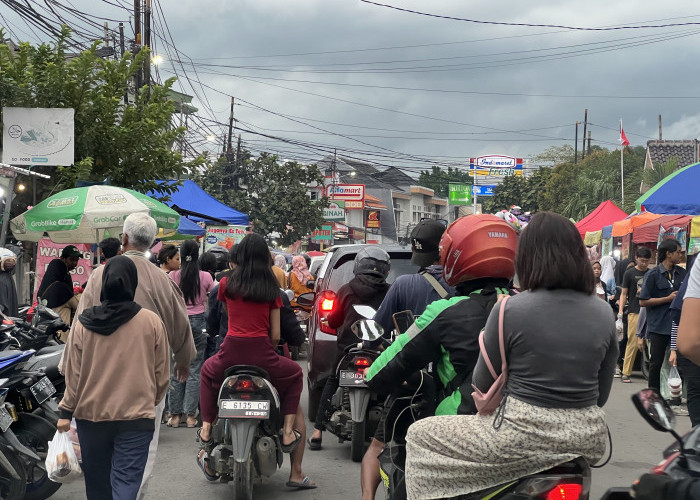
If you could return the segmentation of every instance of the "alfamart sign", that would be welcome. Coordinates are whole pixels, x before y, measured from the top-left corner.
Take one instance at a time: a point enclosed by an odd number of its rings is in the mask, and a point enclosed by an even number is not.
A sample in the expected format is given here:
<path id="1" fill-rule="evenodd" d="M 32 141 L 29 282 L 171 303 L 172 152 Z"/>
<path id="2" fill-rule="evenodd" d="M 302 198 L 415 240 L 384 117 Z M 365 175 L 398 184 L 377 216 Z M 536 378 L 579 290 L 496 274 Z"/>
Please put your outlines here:
<path id="1" fill-rule="evenodd" d="M 470 159 L 470 176 L 478 175 L 479 176 L 494 177 L 523 176 L 523 159 L 499 155 L 488 155 Z"/>

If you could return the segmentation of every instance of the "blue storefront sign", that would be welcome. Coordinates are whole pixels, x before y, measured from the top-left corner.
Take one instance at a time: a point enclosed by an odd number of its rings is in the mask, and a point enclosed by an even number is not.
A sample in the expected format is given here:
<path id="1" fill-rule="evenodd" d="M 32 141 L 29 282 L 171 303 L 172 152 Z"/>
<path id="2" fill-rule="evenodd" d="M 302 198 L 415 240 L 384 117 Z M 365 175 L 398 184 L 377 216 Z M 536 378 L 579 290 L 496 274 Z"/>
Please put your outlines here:
<path id="1" fill-rule="evenodd" d="M 472 185 L 472 194 L 478 196 L 493 196 L 496 185 Z"/>

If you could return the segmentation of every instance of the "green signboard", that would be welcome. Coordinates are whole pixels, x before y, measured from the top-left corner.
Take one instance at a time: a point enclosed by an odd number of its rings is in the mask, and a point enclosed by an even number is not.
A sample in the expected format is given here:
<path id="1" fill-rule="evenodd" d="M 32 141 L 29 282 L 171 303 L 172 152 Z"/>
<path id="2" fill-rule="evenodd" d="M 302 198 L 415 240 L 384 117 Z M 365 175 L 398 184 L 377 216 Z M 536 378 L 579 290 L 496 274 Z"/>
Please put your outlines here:
<path id="1" fill-rule="evenodd" d="M 472 205 L 472 187 L 470 184 L 462 183 L 449 183 L 449 205 Z"/>
<path id="2" fill-rule="evenodd" d="M 324 225 L 319 229 L 315 229 L 312 234 L 312 239 L 319 241 L 332 241 L 332 226 L 328 225 Z"/>
<path id="3" fill-rule="evenodd" d="M 324 208 L 323 211 L 324 221 L 345 221 L 345 200 L 331 200 L 328 208 Z"/>

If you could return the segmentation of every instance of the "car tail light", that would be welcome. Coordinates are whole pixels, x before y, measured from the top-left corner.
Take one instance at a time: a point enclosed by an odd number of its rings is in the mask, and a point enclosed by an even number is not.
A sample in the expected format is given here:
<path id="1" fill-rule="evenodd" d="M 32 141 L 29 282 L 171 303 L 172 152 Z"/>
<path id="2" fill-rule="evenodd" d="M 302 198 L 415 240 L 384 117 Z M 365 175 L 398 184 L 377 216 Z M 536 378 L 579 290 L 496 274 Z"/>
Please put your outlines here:
<path id="1" fill-rule="evenodd" d="M 562 483 L 557 485 L 551 490 L 550 490 L 544 500 L 579 500 L 583 489 L 582 484 L 572 483 Z"/>
<path id="2" fill-rule="evenodd" d="M 337 335 L 336 329 L 330 327 L 327 322 L 327 315 L 335 309 L 337 302 L 337 296 L 332 290 L 326 290 L 319 298 L 318 308 L 319 322 L 319 327 L 322 332 L 333 335 Z"/>
<path id="3" fill-rule="evenodd" d="M 371 360 L 365 357 L 355 357 L 353 361 L 354 366 L 358 368 L 365 368 L 369 367 L 371 364 Z"/>
<path id="4" fill-rule="evenodd" d="M 319 306 L 320 310 L 324 312 L 330 312 L 334 309 L 336 302 L 337 297 L 335 293 L 331 291 L 325 291 L 321 297 L 320 296 L 320 301 Z"/>

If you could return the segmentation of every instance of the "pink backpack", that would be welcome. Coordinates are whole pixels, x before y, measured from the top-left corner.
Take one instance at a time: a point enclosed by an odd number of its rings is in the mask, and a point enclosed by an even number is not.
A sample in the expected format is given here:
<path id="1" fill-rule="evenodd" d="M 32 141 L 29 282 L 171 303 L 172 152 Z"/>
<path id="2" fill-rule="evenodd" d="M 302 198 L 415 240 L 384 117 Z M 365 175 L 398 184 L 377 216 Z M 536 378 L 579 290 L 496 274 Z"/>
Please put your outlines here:
<path id="1" fill-rule="evenodd" d="M 493 378 L 494 382 L 485 394 L 480 391 L 476 386 L 472 385 L 475 391 L 471 394 L 480 415 L 491 415 L 500 405 L 503 398 L 503 394 L 507 378 L 507 368 L 504 341 L 504 334 L 503 330 L 504 314 L 506 303 L 509 297 L 505 297 L 502 301 L 499 313 L 499 344 L 502 363 L 501 371 L 500 375 L 497 375 L 486 350 L 483 339 L 484 331 L 481 332 L 479 338 L 480 351 Z"/>

